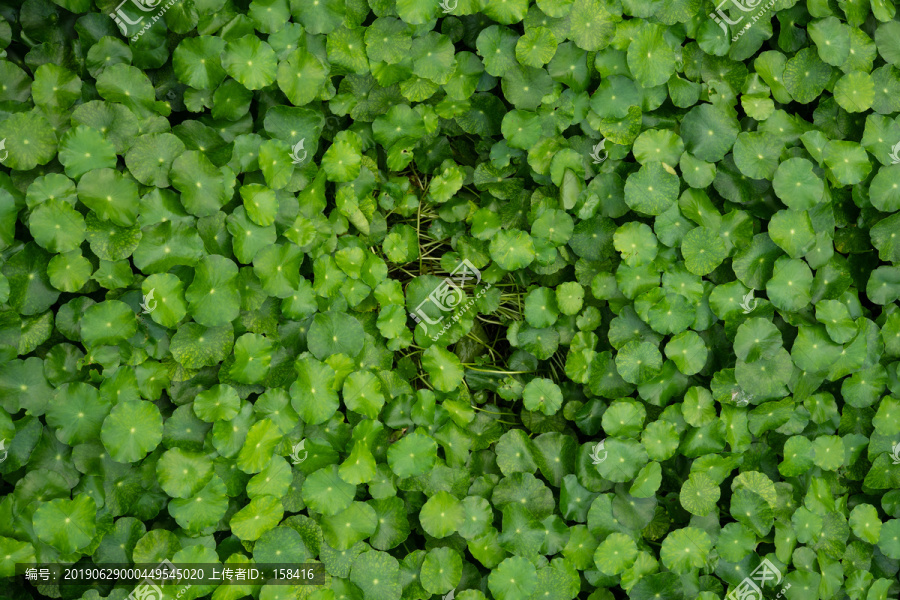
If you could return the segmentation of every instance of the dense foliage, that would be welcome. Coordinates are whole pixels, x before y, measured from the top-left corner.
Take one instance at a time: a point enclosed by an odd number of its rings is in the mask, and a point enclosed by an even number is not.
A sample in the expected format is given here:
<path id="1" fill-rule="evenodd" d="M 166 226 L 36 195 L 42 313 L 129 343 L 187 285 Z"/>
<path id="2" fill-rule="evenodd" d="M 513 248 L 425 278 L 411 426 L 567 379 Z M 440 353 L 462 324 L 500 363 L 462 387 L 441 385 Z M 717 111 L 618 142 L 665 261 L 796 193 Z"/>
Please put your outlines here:
<path id="1" fill-rule="evenodd" d="M 718 7 L 705 0 L 132 0 L 0 0 L 0 578 L 12 575 L 16 563 L 321 562 L 329 575 L 322 586 L 164 586 L 167 599 L 423 600 L 453 593 L 458 600 L 721 600 L 766 559 L 780 574 L 763 588 L 765 598 L 887 600 L 900 592 L 900 121 L 900 27 L 892 0 L 735 0 Z M 125 599 L 133 587 L 103 581 L 84 589 L 15 581 L 0 591 L 3 598 Z M 461 298 L 445 279 L 462 265 L 473 268 Z"/>

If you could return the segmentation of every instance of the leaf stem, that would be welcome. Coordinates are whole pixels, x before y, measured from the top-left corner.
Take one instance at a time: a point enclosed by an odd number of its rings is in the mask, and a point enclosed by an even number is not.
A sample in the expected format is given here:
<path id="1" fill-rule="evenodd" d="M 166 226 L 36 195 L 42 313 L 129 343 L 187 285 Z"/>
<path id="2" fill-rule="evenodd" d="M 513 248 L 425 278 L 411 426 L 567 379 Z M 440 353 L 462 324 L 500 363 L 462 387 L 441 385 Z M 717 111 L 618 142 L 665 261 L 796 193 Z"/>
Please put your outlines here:
<path id="1" fill-rule="evenodd" d="M 480 369 L 468 366 L 470 364 L 476 364 L 474 363 L 463 363 L 464 367 L 470 370 L 481 372 L 499 374 L 525 374 L 535 372 L 533 371 L 500 371 L 494 370 Z"/>
<path id="2" fill-rule="evenodd" d="M 475 405 L 470 405 L 473 409 L 490 414 L 506 416 L 515 416 L 515 413 L 507 413 L 491 411 L 481 408 Z"/>

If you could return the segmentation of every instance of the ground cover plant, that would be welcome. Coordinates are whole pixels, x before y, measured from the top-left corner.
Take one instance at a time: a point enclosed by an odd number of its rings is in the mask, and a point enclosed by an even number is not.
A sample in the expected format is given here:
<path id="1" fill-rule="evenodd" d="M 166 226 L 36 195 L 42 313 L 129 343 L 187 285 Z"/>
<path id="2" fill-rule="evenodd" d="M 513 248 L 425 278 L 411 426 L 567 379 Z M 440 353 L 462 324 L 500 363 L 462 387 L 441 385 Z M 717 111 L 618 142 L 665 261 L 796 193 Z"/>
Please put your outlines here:
<path id="1" fill-rule="evenodd" d="M 161 585 L 163 598 L 361 600 L 542 600 L 897 599 L 900 556 L 900 26 L 892 0 L 554 0 L 51 0 L 0 1 L 0 574 L 3 598 L 126 599 L 136 587 L 102 580 L 79 587 L 13 578 L 17 563 L 297 563 L 325 569 L 323 585 Z"/>

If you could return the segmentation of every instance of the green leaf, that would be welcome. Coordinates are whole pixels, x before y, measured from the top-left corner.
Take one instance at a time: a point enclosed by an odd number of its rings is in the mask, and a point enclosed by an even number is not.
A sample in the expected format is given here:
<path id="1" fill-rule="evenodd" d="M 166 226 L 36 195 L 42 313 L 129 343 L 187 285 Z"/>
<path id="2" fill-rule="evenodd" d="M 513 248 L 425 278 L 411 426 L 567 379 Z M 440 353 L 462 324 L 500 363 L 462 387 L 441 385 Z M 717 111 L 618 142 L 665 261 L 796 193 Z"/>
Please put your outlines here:
<path id="1" fill-rule="evenodd" d="M 808 210 L 823 200 L 824 184 L 814 171 L 812 163 L 805 158 L 795 157 L 781 162 L 776 170 L 773 181 L 773 187 L 780 200 L 793 210 L 800 211 Z"/>
<path id="2" fill-rule="evenodd" d="M 680 494 L 680 500 L 681 504 L 688 512 L 700 516 L 705 516 L 711 513 L 715 509 L 721 493 L 719 488 L 714 481 L 708 476 L 702 473 L 692 473 L 689 478 L 682 486 Z"/>
<path id="3" fill-rule="evenodd" d="M 325 542 L 337 550 L 348 550 L 358 542 L 370 536 L 375 530 L 377 526 L 377 517 L 373 508 L 363 502 L 354 502 L 348 508 L 333 516 L 322 518 L 322 526 Z"/>
<path id="4" fill-rule="evenodd" d="M 499 564 L 497 568 L 493 570 L 488 577 L 488 586 L 493 596 L 499 600 L 523 600 L 530 597 L 536 588 L 538 579 L 535 567 L 523 557 L 518 556 L 508 558 Z"/>
<path id="5" fill-rule="evenodd" d="M 68 554 L 84 548 L 93 540 L 97 530 L 96 517 L 97 506 L 92 497 L 86 495 L 79 495 L 74 499 L 59 498 L 50 500 L 37 507 L 34 513 L 33 520 L 34 532 L 40 540 L 56 549 L 61 553 Z"/>
<path id="6" fill-rule="evenodd" d="M 196 369 L 217 364 L 225 358 L 232 349 L 234 341 L 234 334 L 231 326 L 215 327 L 206 327 L 193 323 L 187 323 L 179 326 L 171 341 L 170 350 L 175 360 L 186 368 Z"/>
<path id="7" fill-rule="evenodd" d="M 139 210 L 138 188 L 134 181 L 121 175 L 118 171 L 111 168 L 99 168 L 86 173 L 80 180 L 78 184 L 78 199 L 89 208 L 103 221 L 111 221 L 115 224 L 124 227 L 131 227 L 136 223 Z"/>
<path id="8" fill-rule="evenodd" d="M 191 498 L 205 486 L 213 476 L 213 463 L 205 454 L 185 451 L 180 448 L 174 448 L 163 453 L 157 464 L 156 474 L 160 487 L 170 496 L 174 498 Z"/>
<path id="9" fill-rule="evenodd" d="M 641 28 L 628 46 L 627 56 L 629 69 L 641 86 L 649 88 L 666 83 L 675 71 L 675 54 L 664 37 L 665 29 L 662 25 L 648 23 Z"/>
<path id="10" fill-rule="evenodd" d="M 500 268 L 509 271 L 525 268 L 533 262 L 536 256 L 533 240 L 527 233 L 516 229 L 500 230 L 492 239 L 490 245 L 490 256 Z"/>
<path id="11" fill-rule="evenodd" d="M 263 495 L 253 499 L 245 506 L 231 517 L 229 524 L 235 536 L 239 539 L 246 541 L 258 540 L 265 532 L 275 527 L 281 519 L 284 511 L 280 498 L 269 495 Z"/>
<path id="12" fill-rule="evenodd" d="M 385 402 L 380 382 L 374 373 L 360 371 L 349 375 L 344 381 L 342 393 L 344 402 L 349 409 L 375 420 Z"/>
<path id="13" fill-rule="evenodd" d="M 399 477 L 407 477 L 421 475 L 429 471 L 437 459 L 437 444 L 431 437 L 417 431 L 402 438 L 391 446 L 388 450 L 387 457 L 388 463 L 392 471 Z"/>
<path id="14" fill-rule="evenodd" d="M 824 148 L 824 161 L 837 181 L 842 185 L 852 185 L 860 182 L 867 177 L 872 167 L 866 152 L 860 145 L 854 142 L 842 141 L 830 141 Z"/>
<path id="15" fill-rule="evenodd" d="M 271 459 L 275 447 L 281 442 L 282 434 L 277 425 L 271 419 L 262 419 L 250 427 L 235 463 L 238 469 L 246 473 L 258 473 L 266 467 Z"/>
<path id="16" fill-rule="evenodd" d="M 39 205 L 32 213 L 28 223 L 29 229 L 38 245 L 53 253 L 62 253 L 71 251 L 79 247 L 85 238 L 86 227 L 84 218 L 67 201 L 52 199 Z"/>
<path id="17" fill-rule="evenodd" d="M 351 357 L 357 356 L 362 350 L 364 340 L 362 327 L 354 317 L 344 313 L 329 311 L 329 312 L 317 314 L 310 325 L 307 342 L 312 353 L 317 359 L 322 360 L 336 354 L 344 354 Z"/>
<path id="18" fill-rule="evenodd" d="M 900 194 L 894 186 L 900 184 L 900 171 L 894 163 L 880 168 L 872 180 L 869 189 L 869 199 L 874 207 L 883 212 L 892 212 L 900 210 Z"/>
<path id="19" fill-rule="evenodd" d="M 202 217 L 214 215 L 231 197 L 235 183 L 233 174 L 228 167 L 216 168 L 203 153 L 193 150 L 188 150 L 177 157 L 172 164 L 170 174 L 173 187 L 181 192 L 181 201 L 187 211 L 195 216 Z"/>
<path id="20" fill-rule="evenodd" d="M 731 115 L 722 109 L 710 104 L 701 104 L 691 109 L 684 117 L 681 126 L 681 135 L 684 140 L 686 150 L 698 159 L 708 162 L 717 162 L 722 160 L 734 144 L 740 130 L 737 120 Z"/>
<path id="21" fill-rule="evenodd" d="M 207 327 L 216 327 L 226 325 L 238 316 L 240 308 L 240 299 L 237 287 L 238 268 L 231 260 L 218 255 L 211 255 L 203 258 L 195 268 L 195 277 L 185 293 L 185 298 L 188 302 L 190 311 L 198 323 Z"/>
<path id="22" fill-rule="evenodd" d="M 458 553 L 449 547 L 431 549 L 425 556 L 420 569 L 421 584 L 426 592 L 440 594 L 452 590 L 460 583 L 463 567 L 463 562 Z"/>
<path id="23" fill-rule="evenodd" d="M 719 235 L 708 227 L 697 227 L 688 232 L 683 239 L 681 248 L 685 261 L 685 265 L 688 270 L 696 275 L 707 275 L 717 268 L 727 256 L 727 250 L 724 243 Z"/>
<path id="24" fill-rule="evenodd" d="M 709 352 L 706 345 L 697 333 L 690 331 L 684 331 L 672 337 L 665 347 L 666 357 L 673 361 L 681 373 L 689 376 L 698 373 L 706 364 Z"/>
<path id="25" fill-rule="evenodd" d="M 878 544 L 879 548 L 887 557 L 897 559 L 900 555 L 900 544 L 896 539 L 900 533 L 900 519 L 892 519 L 885 522 L 881 529 Z"/>
<path id="26" fill-rule="evenodd" d="M 101 425 L 109 412 L 110 407 L 108 403 L 100 397 L 99 391 L 94 387 L 85 383 L 75 382 L 65 384 L 58 388 L 54 397 L 47 409 L 46 417 L 48 424 L 57 429 L 56 436 L 62 442 L 71 445 L 83 443 L 95 438 L 100 431 Z"/>
<path id="27" fill-rule="evenodd" d="M 335 515 L 349 507 L 353 500 L 355 486 L 346 482 L 340 477 L 336 465 L 320 469 L 309 475 L 303 483 L 302 492 L 303 501 L 312 509 L 325 515 Z"/>
<path id="28" fill-rule="evenodd" d="M 12 169 L 23 171 L 31 170 L 37 166 L 47 164 L 54 156 L 57 150 L 57 136 L 52 126 L 45 117 L 37 111 L 15 113 L 0 123 L 0 140 L 7 142 L 6 151 L 8 155 L 4 160 L 4 165 Z"/>
<path id="29" fill-rule="evenodd" d="M 420 511 L 419 518 L 423 528 L 430 535 L 436 538 L 445 538 L 458 530 L 463 521 L 465 514 L 461 503 L 449 493 L 441 491 L 427 500 Z"/>
<path id="30" fill-rule="evenodd" d="M 769 298 L 776 308 L 794 312 L 799 310 L 809 303 L 813 278 L 809 267 L 802 261 L 797 259 L 779 258 L 775 263 L 774 274 L 766 285 L 766 291 Z"/>
<path id="31" fill-rule="evenodd" d="M 181 82 L 193 88 L 201 90 L 213 90 L 225 79 L 226 73 L 222 66 L 221 56 L 225 49 L 226 43 L 222 38 L 209 35 L 202 35 L 197 37 L 184 39 L 178 44 L 173 53 L 173 67 L 176 75 Z"/>
<path id="32" fill-rule="evenodd" d="M 672 531 L 664 540 L 660 552 L 660 556 L 664 565 L 676 573 L 686 573 L 693 569 L 702 568 L 706 563 L 708 554 L 712 547 L 710 539 L 705 531 L 692 527 L 688 527 Z"/>
<path id="33" fill-rule="evenodd" d="M 660 215 L 674 204 L 677 198 L 679 185 L 677 176 L 667 170 L 659 162 L 652 162 L 644 165 L 635 173 L 629 176 L 625 184 L 625 203 L 634 210 L 647 215 Z"/>
<path id="34" fill-rule="evenodd" d="M 66 175 L 74 179 L 78 179 L 86 173 L 95 169 L 104 168 L 114 168 L 117 162 L 116 149 L 114 145 L 95 129 L 84 125 L 78 125 L 65 133 L 60 140 L 59 149 L 59 160 L 65 167 Z"/>
<path id="35" fill-rule="evenodd" d="M 34 548 L 32 544 L 5 537 L 0 537 L 0 550 L 3 554 L 3 559 L 0 563 L 0 573 L 5 577 L 11 577 L 15 575 L 15 563 L 33 562 L 35 559 Z"/>
<path id="36" fill-rule="evenodd" d="M 275 348 L 274 344 L 265 336 L 249 333 L 239 337 L 234 346 L 234 361 L 229 374 L 238 382 L 246 384 L 261 383 L 268 375 Z"/>
<path id="37" fill-rule="evenodd" d="M 187 313 L 187 305 L 184 300 L 183 284 L 176 276 L 169 274 L 155 274 L 146 278 L 142 284 L 142 289 L 144 301 L 148 308 L 153 307 L 150 311 L 150 317 L 155 322 L 168 328 L 175 328 Z"/>
<path id="38" fill-rule="evenodd" d="M 809 103 L 821 94 L 831 76 L 832 68 L 820 60 L 812 48 L 803 48 L 785 63 L 783 79 L 784 86 L 794 100 L 802 104 Z"/>
<path id="39" fill-rule="evenodd" d="M 551 415 L 556 414 L 562 405 L 563 397 L 562 393 L 559 387 L 549 379 L 541 378 L 537 378 L 530 381 L 525 387 L 523 393 L 523 401 L 525 408 L 531 411 L 540 411 L 546 415 Z"/>
<path id="40" fill-rule="evenodd" d="M 361 140 L 355 132 L 343 131 L 338 133 L 333 143 L 325 153 L 322 159 L 322 167 L 329 181 L 340 182 L 351 182 L 359 176 L 361 165 Z"/>
<path id="41" fill-rule="evenodd" d="M 337 392 L 335 388 L 335 371 L 328 365 L 311 358 L 307 358 L 299 361 L 297 371 L 297 380 L 290 386 L 291 405 L 304 422 L 315 425 L 326 421 L 338 410 L 339 402 Z"/>
<path id="42" fill-rule="evenodd" d="M 246 35 L 228 42 L 221 56 L 221 64 L 226 73 L 250 90 L 256 90 L 267 86 L 276 80 L 277 59 L 273 50 L 266 42 L 262 41 L 254 35 Z"/>
<path id="43" fill-rule="evenodd" d="M 773 242 L 780 247 L 792 258 L 800 258 L 812 249 L 816 241 L 814 227 L 807 211 L 782 210 L 772 216 L 769 226 L 769 235 Z"/>
<path id="44" fill-rule="evenodd" d="M 868 543 L 872 544 L 876 544 L 879 540 L 882 523 L 877 511 L 872 505 L 866 504 L 859 504 L 853 508 L 850 514 L 849 523 L 851 529 L 856 536 Z"/>
<path id="45" fill-rule="evenodd" d="M 171 499 L 168 504 L 168 511 L 181 527 L 190 531 L 201 531 L 209 527 L 215 526 L 225 516 L 228 506 L 228 502 L 226 494 L 226 489 L 220 478 L 214 475 L 206 486 L 189 499 Z"/>
<path id="46" fill-rule="evenodd" d="M 137 330 L 137 323 L 135 314 L 127 304 L 116 300 L 107 300 L 92 306 L 85 311 L 81 325 L 81 338 L 87 346 L 114 345 L 131 337 Z"/>
<path id="47" fill-rule="evenodd" d="M 645 383 L 658 375 L 662 367 L 662 358 L 658 349 L 655 345 L 645 342 L 631 341 L 620 349 L 615 360 L 617 370 L 624 380 L 634 384 Z"/>
<path id="48" fill-rule="evenodd" d="M 196 229 L 184 222 L 174 223 L 170 221 L 166 221 L 147 227 L 143 232 L 140 242 L 134 252 L 134 264 L 145 273 L 157 273 L 164 272 L 176 265 L 195 265 L 204 254 L 203 243 Z"/>
<path id="49" fill-rule="evenodd" d="M 526 31 L 524 36 L 519 39 L 516 45 L 516 57 L 519 63 L 533 67 L 541 67 L 552 59 L 557 50 L 557 40 L 552 31 L 546 28 L 541 27 L 537 27 Z"/>
<path id="50" fill-rule="evenodd" d="M 122 463 L 135 462 L 142 459 L 160 444 L 163 434 L 163 420 L 158 409 L 153 403 L 144 401 L 127 401 L 117 403 L 103 421 L 100 437 L 104 446 L 112 459 Z"/>
<path id="51" fill-rule="evenodd" d="M 570 14 L 579 14 L 579 18 L 570 23 L 569 37 L 580 48 L 590 52 L 602 49 L 607 46 L 612 39 L 616 30 L 616 23 L 619 19 L 616 15 L 607 11 L 603 3 L 592 0 L 575 0 Z"/>
<path id="52" fill-rule="evenodd" d="M 875 96 L 875 84 L 868 72 L 854 71 L 844 75 L 835 85 L 834 94 L 835 99 L 844 110 L 851 113 L 858 113 L 867 110 L 872 106 Z"/>
<path id="53" fill-rule="evenodd" d="M 779 165 L 777 157 L 781 146 L 776 136 L 765 132 L 741 132 L 737 137 L 733 150 L 733 154 L 736 165 L 743 174 L 753 179 L 772 179 Z"/>
<path id="54" fill-rule="evenodd" d="M 340 467 L 339 474 L 343 480 L 353 484 L 368 483 L 376 479 L 377 475 L 377 468 L 375 459 L 368 446 L 363 440 L 357 441 L 347 459 Z"/>
<path id="55" fill-rule="evenodd" d="M 456 389 L 463 379 L 463 371 L 459 358 L 454 354 L 438 346 L 431 346 L 424 352 L 422 360 L 422 367 L 428 374 L 436 389 L 445 392 L 450 392 Z"/>
<path id="56" fill-rule="evenodd" d="M 399 562 L 393 557 L 385 552 L 369 551 L 361 554 L 354 559 L 350 572 L 350 580 L 364 593 L 366 598 L 371 598 L 375 600 L 398 600 L 401 595 L 400 573 Z"/>
<path id="57" fill-rule="evenodd" d="M 219 384 L 199 393 L 194 399 L 193 408 L 197 417 L 206 422 L 213 422 L 221 420 L 229 421 L 238 415 L 240 407 L 240 399 L 234 389 L 227 385 Z"/>
<path id="58" fill-rule="evenodd" d="M 598 546 L 594 554 L 594 561 L 598 569 L 606 575 L 618 575 L 633 565 L 638 553 L 637 547 L 631 537 L 621 533 L 612 533 Z"/>

